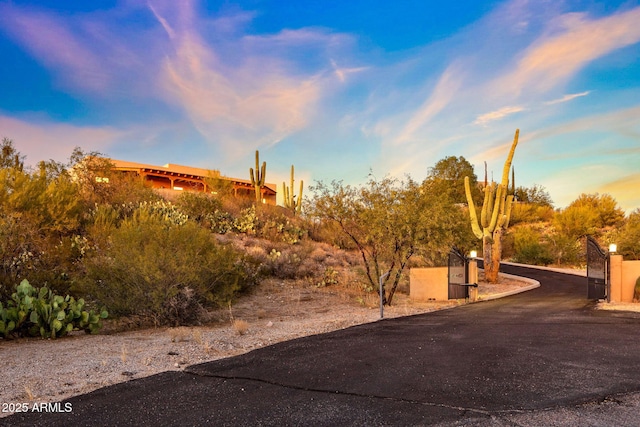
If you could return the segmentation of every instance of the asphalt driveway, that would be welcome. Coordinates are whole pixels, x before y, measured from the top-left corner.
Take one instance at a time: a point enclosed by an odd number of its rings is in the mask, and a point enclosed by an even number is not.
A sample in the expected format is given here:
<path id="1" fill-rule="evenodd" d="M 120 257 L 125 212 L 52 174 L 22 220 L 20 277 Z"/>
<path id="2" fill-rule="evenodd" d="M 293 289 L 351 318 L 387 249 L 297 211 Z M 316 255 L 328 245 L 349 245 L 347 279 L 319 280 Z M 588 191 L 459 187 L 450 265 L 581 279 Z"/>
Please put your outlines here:
<path id="1" fill-rule="evenodd" d="M 234 425 L 324 425 L 328 426 L 359 425 L 638 425 L 640 401 L 640 313 L 599 311 L 586 298 L 586 279 L 582 277 L 505 265 L 505 272 L 540 280 L 541 288 L 510 297 L 427 314 L 386 320 L 281 343 L 228 359 L 192 366 L 184 372 L 169 372 L 104 388 L 69 400 L 72 412 L 18 414 L 0 420 L 3 425 Z"/>

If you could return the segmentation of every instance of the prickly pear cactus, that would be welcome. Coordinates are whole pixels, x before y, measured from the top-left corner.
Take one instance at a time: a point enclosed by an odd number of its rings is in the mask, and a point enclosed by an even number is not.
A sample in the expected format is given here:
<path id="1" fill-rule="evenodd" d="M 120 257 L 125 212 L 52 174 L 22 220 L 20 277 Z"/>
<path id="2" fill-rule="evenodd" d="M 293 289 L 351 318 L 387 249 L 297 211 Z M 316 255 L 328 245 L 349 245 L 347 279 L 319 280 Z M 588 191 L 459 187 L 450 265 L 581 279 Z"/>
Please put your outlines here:
<path id="1" fill-rule="evenodd" d="M 44 338 L 56 338 L 65 335 L 74 330 L 83 330 L 88 333 L 97 333 L 102 326 L 101 320 L 108 317 L 108 313 L 104 308 L 98 313 L 84 310 L 85 304 L 83 299 L 76 300 L 68 295 L 64 297 L 55 294 L 46 287 L 37 289 L 30 285 L 27 280 L 23 280 L 18 287 L 5 307 L 0 302 L 0 334 L 7 338 L 25 336 L 40 336 Z"/>

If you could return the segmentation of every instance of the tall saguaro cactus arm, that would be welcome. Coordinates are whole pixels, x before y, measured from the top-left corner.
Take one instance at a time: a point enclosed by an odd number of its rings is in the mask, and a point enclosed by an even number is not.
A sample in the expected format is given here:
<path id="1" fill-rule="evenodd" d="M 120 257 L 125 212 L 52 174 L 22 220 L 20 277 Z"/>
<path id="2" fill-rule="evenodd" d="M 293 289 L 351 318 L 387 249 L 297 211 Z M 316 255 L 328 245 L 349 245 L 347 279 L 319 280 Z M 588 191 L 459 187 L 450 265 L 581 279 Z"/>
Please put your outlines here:
<path id="1" fill-rule="evenodd" d="M 291 168 L 290 183 L 290 187 L 287 187 L 284 181 L 282 184 L 284 200 L 284 204 L 286 208 L 291 209 L 295 213 L 301 212 L 302 201 L 303 185 L 303 180 L 300 181 L 300 186 L 297 201 L 294 194 L 294 167 L 292 164 Z"/>
<path id="2" fill-rule="evenodd" d="M 262 201 L 262 194 L 261 190 L 264 185 L 265 181 L 266 171 L 266 162 L 263 162 L 261 168 L 259 168 L 259 151 L 256 149 L 255 158 L 256 165 L 255 172 L 253 168 L 250 168 L 250 173 L 251 183 L 255 190 L 257 204 Z"/>
<path id="3" fill-rule="evenodd" d="M 513 142 L 503 168 L 502 180 L 498 185 L 494 181 L 489 184 L 485 182 L 483 205 L 479 221 L 471 193 L 469 178 L 465 176 L 465 192 L 468 204 L 472 230 L 475 236 L 483 241 L 483 254 L 485 262 L 485 274 L 488 281 L 493 282 L 497 281 L 502 249 L 501 244 L 502 232 L 508 228 L 514 195 L 508 195 L 509 183 L 509 173 L 519 136 L 519 130 L 516 130 Z"/>
<path id="4" fill-rule="evenodd" d="M 464 178 L 465 191 L 469 208 L 471 223 L 472 230 L 477 239 L 482 239 L 483 235 L 483 232 L 479 225 L 475 205 L 471 193 L 469 181 L 469 176 Z"/>

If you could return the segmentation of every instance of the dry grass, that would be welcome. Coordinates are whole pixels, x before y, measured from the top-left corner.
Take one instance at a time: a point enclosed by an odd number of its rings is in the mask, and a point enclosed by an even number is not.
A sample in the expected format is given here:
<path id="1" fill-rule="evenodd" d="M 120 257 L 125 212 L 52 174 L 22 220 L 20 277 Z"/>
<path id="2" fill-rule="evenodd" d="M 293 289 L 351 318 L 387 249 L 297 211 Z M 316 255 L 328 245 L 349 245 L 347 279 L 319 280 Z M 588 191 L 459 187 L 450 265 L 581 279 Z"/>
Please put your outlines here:
<path id="1" fill-rule="evenodd" d="M 179 327 L 175 328 L 171 328 L 167 330 L 167 332 L 171 340 L 171 342 L 180 342 L 187 341 L 191 335 L 191 334 L 188 328 L 184 327 Z"/>
<path id="2" fill-rule="evenodd" d="M 123 363 L 126 363 L 127 359 L 127 349 L 125 345 L 123 344 L 121 348 L 121 354 L 120 356 Z"/>
<path id="3" fill-rule="evenodd" d="M 239 335 L 244 335 L 248 332 L 249 328 L 249 323 L 246 321 L 239 319 L 235 319 L 232 324 L 234 331 Z"/>
<path id="4" fill-rule="evenodd" d="M 32 391 L 29 387 L 25 385 L 24 388 L 25 392 L 25 396 L 26 396 L 28 400 L 33 401 L 35 397 Z"/>
<path id="5" fill-rule="evenodd" d="M 212 345 L 211 342 L 207 341 L 203 343 L 202 348 L 205 353 L 209 355 L 214 355 L 212 356 L 223 354 L 223 352 Z"/>
<path id="6" fill-rule="evenodd" d="M 203 345 L 204 340 L 203 338 L 202 331 L 199 329 L 193 329 L 191 333 L 193 339 L 197 344 L 202 345 Z"/>

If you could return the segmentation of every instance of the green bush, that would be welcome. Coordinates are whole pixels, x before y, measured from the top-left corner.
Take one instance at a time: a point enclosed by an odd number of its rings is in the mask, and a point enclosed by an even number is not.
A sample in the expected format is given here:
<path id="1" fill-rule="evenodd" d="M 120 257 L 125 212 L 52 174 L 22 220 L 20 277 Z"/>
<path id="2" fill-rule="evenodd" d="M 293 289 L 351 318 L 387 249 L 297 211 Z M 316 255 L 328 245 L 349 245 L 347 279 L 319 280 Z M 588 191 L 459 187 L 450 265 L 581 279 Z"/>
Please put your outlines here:
<path id="1" fill-rule="evenodd" d="M 255 277 L 244 262 L 241 254 L 230 246 L 217 243 L 210 232 L 189 220 L 180 226 L 162 215 L 142 211 L 123 221 L 120 227 L 112 230 L 108 247 L 84 259 L 87 275 L 79 290 L 90 295 L 106 306 L 115 315 L 138 315 L 150 317 L 157 324 L 169 324 L 192 323 L 194 307 L 222 306 L 232 299 L 237 292 L 249 286 Z M 168 312 L 172 312 L 170 319 L 163 317 Z"/>
<path id="2" fill-rule="evenodd" d="M 74 330 L 83 330 L 88 333 L 97 333 L 102 326 L 101 320 L 109 315 L 104 308 L 99 314 L 84 310 L 85 304 L 83 299 L 76 300 L 70 296 L 63 297 L 54 293 L 46 287 L 35 289 L 27 280 L 23 280 L 6 303 L 6 308 L 0 301 L 0 334 L 5 338 L 12 337 L 35 336 L 39 335 L 44 338 L 55 338 L 65 335 Z"/>
<path id="3" fill-rule="evenodd" d="M 547 248 L 541 243 L 542 236 L 537 232 L 527 227 L 520 227 L 514 231 L 514 253 L 513 258 L 515 262 L 537 265 L 547 265 L 553 262 L 553 259 Z"/>
<path id="4" fill-rule="evenodd" d="M 264 216 L 261 218 L 258 236 L 275 242 L 282 242 L 290 244 L 294 244 L 299 242 L 305 238 L 308 234 L 303 225 L 303 221 L 298 218 L 289 218 L 282 214 L 276 215 Z"/>
<path id="5" fill-rule="evenodd" d="M 199 192 L 183 191 L 177 199 L 176 206 L 191 219 L 197 222 L 206 228 L 212 228 L 211 215 L 222 209 L 222 203 L 220 199 L 210 194 Z"/>
<path id="6" fill-rule="evenodd" d="M 511 212 L 510 223 L 513 226 L 523 223 L 548 222 L 552 220 L 554 215 L 554 209 L 550 206 L 527 203 L 519 202 L 513 204 Z"/>
<path id="7" fill-rule="evenodd" d="M 584 239 L 579 239 L 559 233 L 554 233 L 547 236 L 548 247 L 555 263 L 559 265 L 570 265 L 575 266 L 584 265 L 585 259 L 585 251 L 583 247 Z"/>
<path id="8" fill-rule="evenodd" d="M 242 210 L 238 216 L 235 219 L 233 223 L 234 231 L 251 235 L 255 235 L 257 231 L 258 227 L 258 217 L 256 212 L 255 205 L 250 207 Z"/>
<path id="9" fill-rule="evenodd" d="M 83 239 L 78 235 L 62 235 L 55 233 L 51 234 L 42 231 L 30 217 L 15 213 L 0 212 L 0 301 L 9 299 L 16 284 L 26 279 L 33 283 L 44 283 L 56 293 L 63 294 L 69 293 L 71 281 L 78 274 L 76 261 L 80 255 L 80 248 L 76 245 Z"/>
<path id="10" fill-rule="evenodd" d="M 619 229 L 615 235 L 614 239 L 618 246 L 617 250 L 619 254 L 623 255 L 626 260 L 640 260 L 640 209 L 635 209 L 628 217 L 624 226 Z"/>

